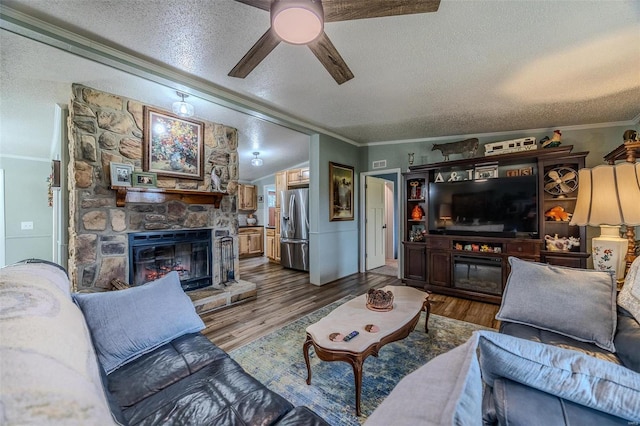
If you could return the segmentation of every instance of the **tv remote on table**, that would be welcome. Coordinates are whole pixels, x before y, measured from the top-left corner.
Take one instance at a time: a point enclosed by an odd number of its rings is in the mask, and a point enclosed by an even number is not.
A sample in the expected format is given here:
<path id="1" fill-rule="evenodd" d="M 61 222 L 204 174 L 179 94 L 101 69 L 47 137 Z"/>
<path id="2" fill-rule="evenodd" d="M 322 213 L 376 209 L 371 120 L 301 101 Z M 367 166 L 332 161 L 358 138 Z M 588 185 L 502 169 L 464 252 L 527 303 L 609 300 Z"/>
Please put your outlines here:
<path id="1" fill-rule="evenodd" d="M 354 338 L 359 334 L 359 332 L 354 330 L 355 331 L 353 331 L 343 338 L 344 342 L 349 341 Z"/>

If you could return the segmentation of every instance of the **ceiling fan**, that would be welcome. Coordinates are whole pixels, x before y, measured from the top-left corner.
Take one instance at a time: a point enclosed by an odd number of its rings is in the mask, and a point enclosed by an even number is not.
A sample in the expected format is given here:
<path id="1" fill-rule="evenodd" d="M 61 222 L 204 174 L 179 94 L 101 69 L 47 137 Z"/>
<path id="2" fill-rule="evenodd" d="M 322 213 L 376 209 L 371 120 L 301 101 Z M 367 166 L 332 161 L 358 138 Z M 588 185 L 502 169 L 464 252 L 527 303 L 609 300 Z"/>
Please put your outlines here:
<path id="1" fill-rule="evenodd" d="M 271 12 L 271 26 L 227 75 L 244 79 L 282 40 L 292 44 L 306 44 L 339 85 L 353 78 L 353 74 L 324 31 L 324 23 L 360 19 L 433 12 L 438 11 L 440 0 L 236 0 L 236 1 Z"/>

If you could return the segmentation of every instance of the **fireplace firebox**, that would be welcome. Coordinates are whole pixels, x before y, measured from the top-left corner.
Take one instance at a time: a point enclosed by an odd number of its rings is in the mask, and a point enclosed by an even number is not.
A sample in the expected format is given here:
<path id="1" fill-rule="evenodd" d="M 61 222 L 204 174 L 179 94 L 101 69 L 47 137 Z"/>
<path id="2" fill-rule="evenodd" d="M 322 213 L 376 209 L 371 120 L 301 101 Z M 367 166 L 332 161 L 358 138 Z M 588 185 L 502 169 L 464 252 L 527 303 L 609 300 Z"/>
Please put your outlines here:
<path id="1" fill-rule="evenodd" d="M 140 285 L 158 279 L 172 271 L 176 271 L 179 276 L 183 290 L 188 291 L 210 286 L 212 282 L 212 239 L 210 230 L 182 230 L 180 231 L 165 231 L 134 233 L 129 234 L 129 281 L 132 286 Z"/>

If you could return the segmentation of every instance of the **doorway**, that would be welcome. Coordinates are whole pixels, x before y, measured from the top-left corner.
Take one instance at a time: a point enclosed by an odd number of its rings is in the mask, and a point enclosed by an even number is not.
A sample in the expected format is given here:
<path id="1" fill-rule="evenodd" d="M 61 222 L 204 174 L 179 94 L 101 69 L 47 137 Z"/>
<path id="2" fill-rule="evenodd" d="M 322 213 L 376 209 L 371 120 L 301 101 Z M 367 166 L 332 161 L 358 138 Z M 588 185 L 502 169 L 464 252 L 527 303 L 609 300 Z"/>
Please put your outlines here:
<path id="1" fill-rule="evenodd" d="M 368 271 L 400 277 L 400 271 L 398 266 L 399 250 L 400 223 L 399 219 L 401 169 L 390 169 L 379 171 L 361 173 L 360 183 L 361 187 L 360 192 L 361 196 L 360 205 L 365 207 L 361 211 L 360 272 Z"/>

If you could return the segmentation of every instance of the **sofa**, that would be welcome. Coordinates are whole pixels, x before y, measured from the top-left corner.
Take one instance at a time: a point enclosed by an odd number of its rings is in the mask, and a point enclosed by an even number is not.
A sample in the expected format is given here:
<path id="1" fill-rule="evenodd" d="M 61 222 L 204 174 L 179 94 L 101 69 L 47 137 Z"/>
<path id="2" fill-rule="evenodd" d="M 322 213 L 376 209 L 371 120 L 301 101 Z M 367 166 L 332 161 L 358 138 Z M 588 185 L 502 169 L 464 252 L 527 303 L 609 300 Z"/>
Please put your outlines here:
<path id="1" fill-rule="evenodd" d="M 128 425 L 328 425 L 307 407 L 295 407 L 281 396 L 271 391 L 243 370 L 241 366 L 199 332 L 205 327 L 181 288 L 178 276 L 172 273 L 155 282 L 124 290 L 99 293 L 71 294 L 69 280 L 64 269 L 47 261 L 27 261 L 0 269 L 0 424 Z"/>
<path id="2" fill-rule="evenodd" d="M 475 332 L 469 341 L 449 352 L 435 358 L 400 381 L 391 393 L 367 420 L 366 425 L 458 424 L 465 425 L 619 425 L 640 424 L 640 257 L 634 262 L 626 278 L 622 291 L 618 295 L 614 275 L 604 272 L 559 267 L 509 258 L 510 272 L 500 308 L 496 317 L 501 323 L 499 332 L 485 330 Z"/>

